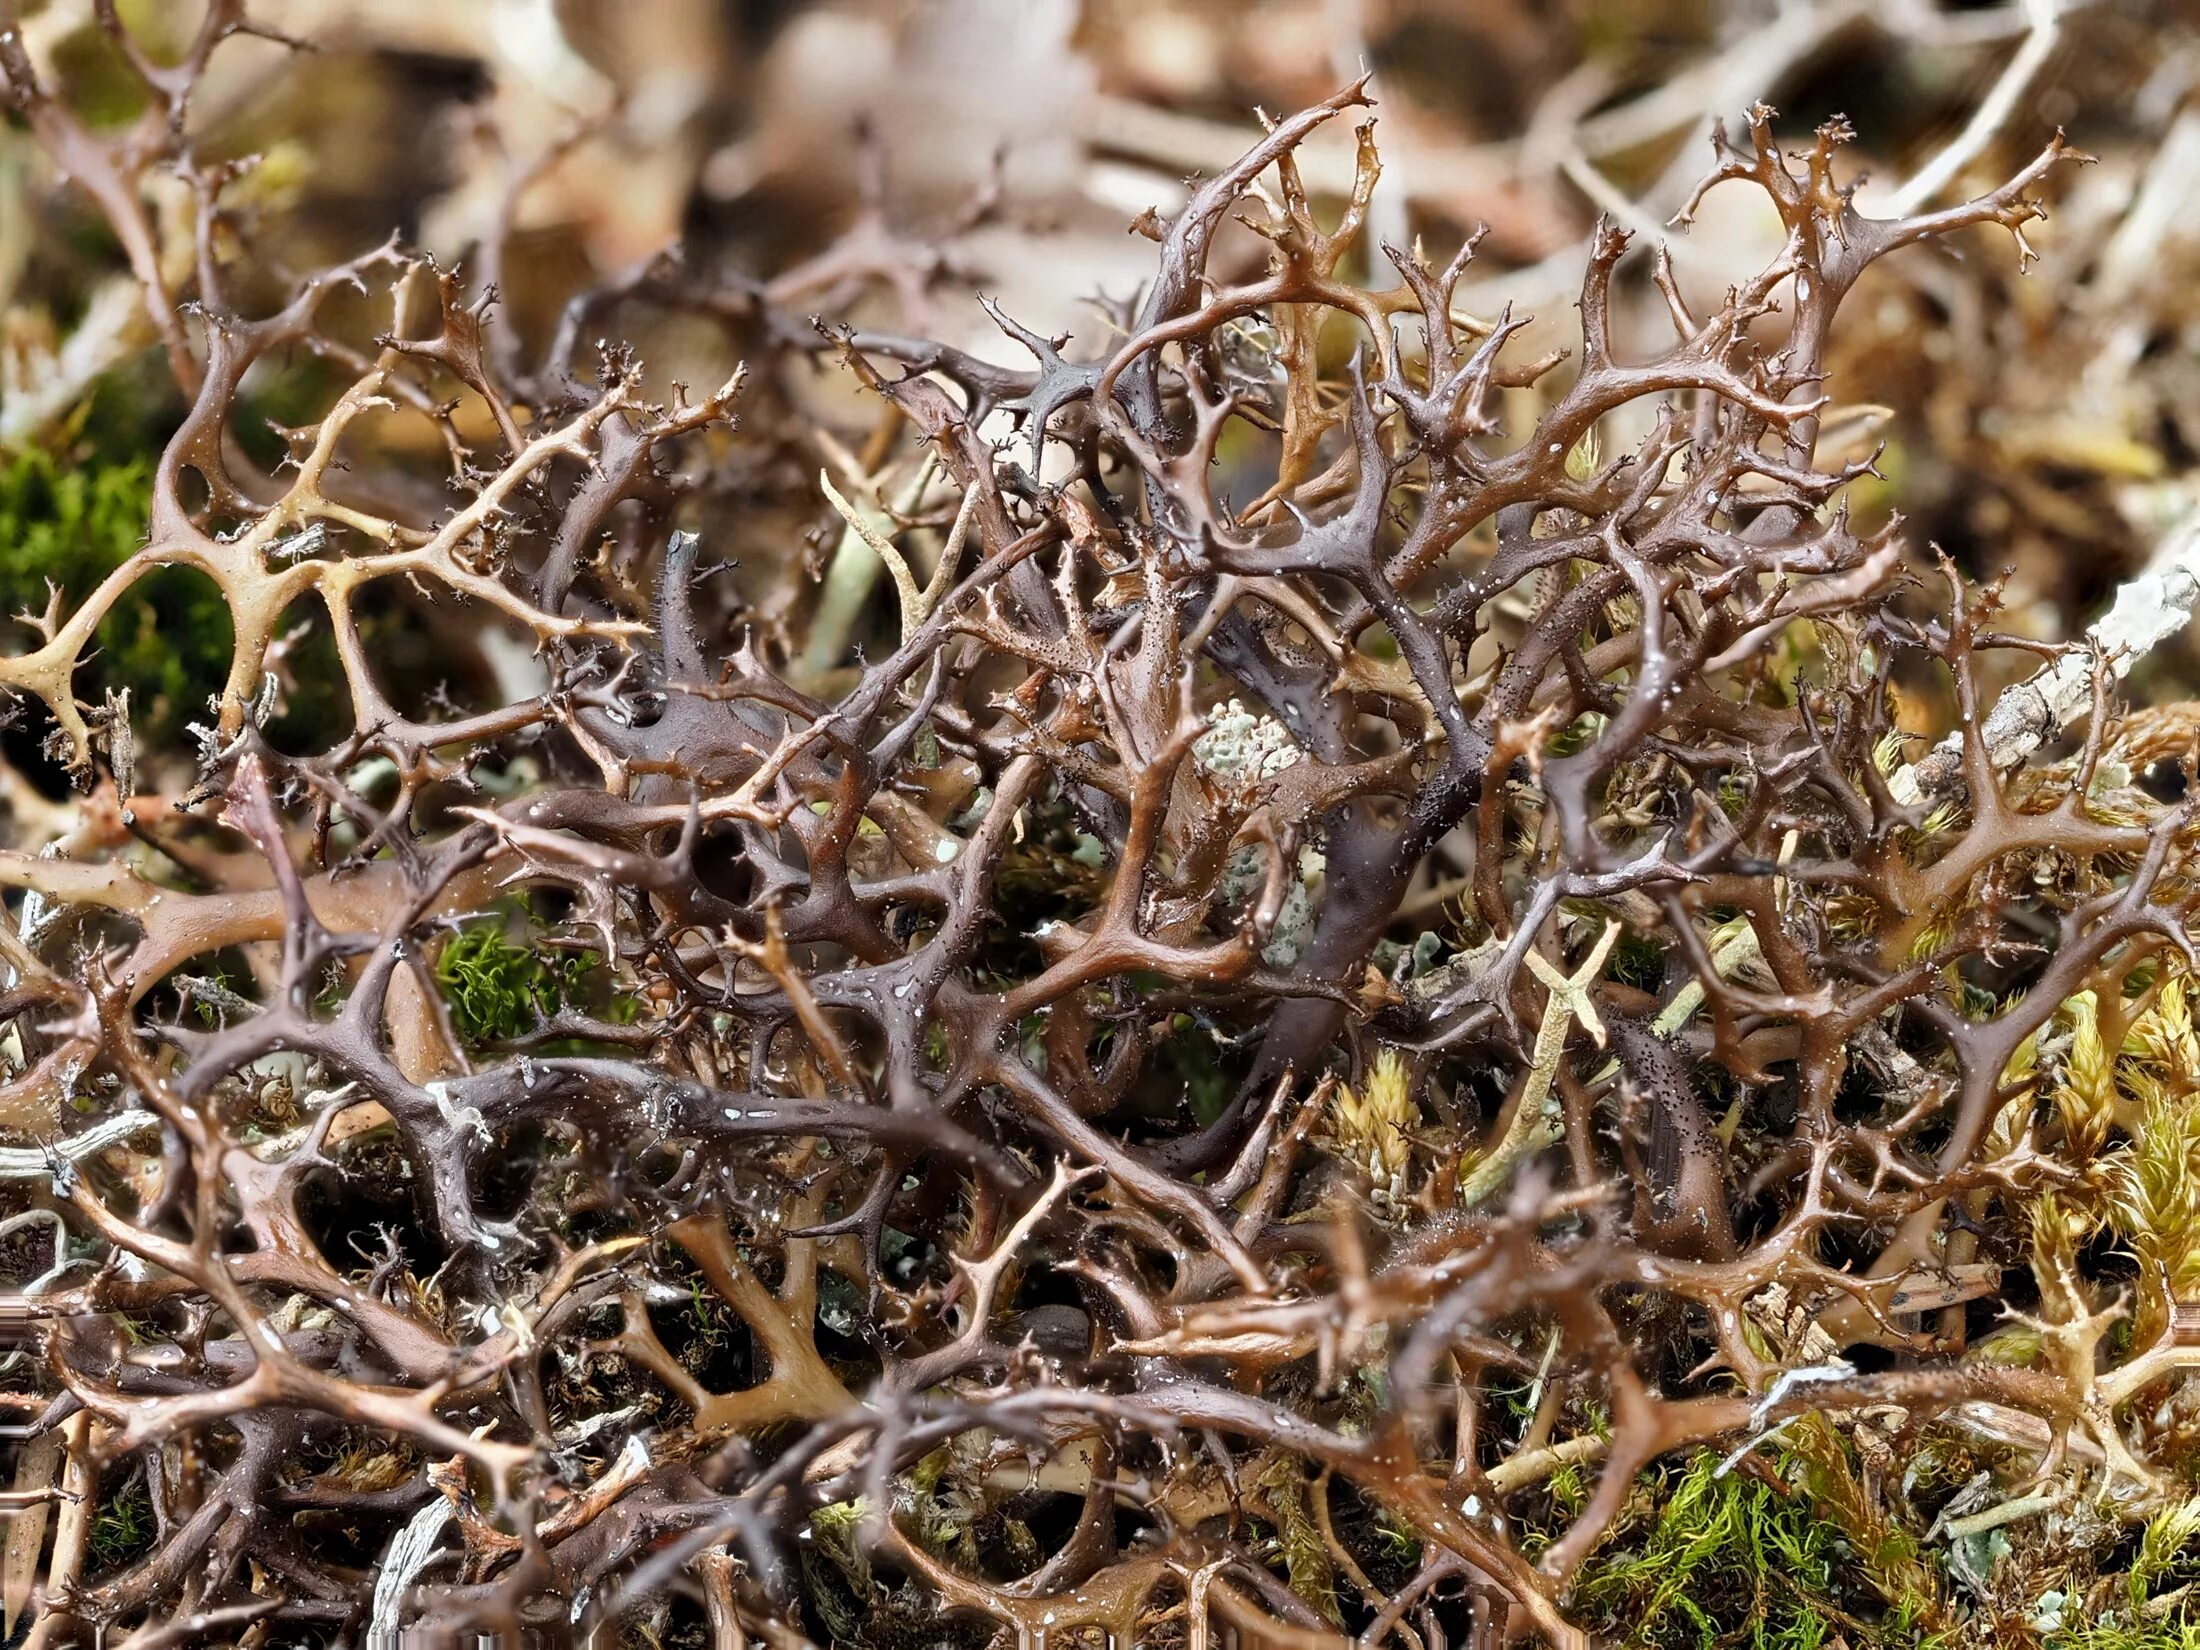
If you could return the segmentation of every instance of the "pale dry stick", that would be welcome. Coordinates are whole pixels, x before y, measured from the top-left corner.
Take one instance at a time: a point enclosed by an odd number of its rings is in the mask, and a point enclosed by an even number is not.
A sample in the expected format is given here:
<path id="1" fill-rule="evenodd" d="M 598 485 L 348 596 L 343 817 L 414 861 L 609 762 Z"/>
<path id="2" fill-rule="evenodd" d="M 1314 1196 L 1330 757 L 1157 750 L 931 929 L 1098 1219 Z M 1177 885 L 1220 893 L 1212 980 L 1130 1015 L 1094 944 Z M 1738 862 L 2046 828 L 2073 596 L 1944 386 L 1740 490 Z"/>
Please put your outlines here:
<path id="1" fill-rule="evenodd" d="M 450 1499 L 438 1493 L 393 1537 L 381 1563 L 372 1595 L 372 1610 L 366 1634 L 368 1650 L 397 1650 L 403 1630 L 400 1613 L 404 1594 L 437 1553 L 443 1530 L 455 1514 Z"/>
<path id="2" fill-rule="evenodd" d="M 1952 20 L 1910 5 L 1890 11 L 1846 0 L 1783 6 L 1771 22 L 1751 30 L 1715 57 L 1665 81 L 1637 98 L 1579 122 L 1561 156 L 1560 169 L 1606 213 L 1637 230 L 1661 216 L 1654 202 L 1672 200 L 1694 183 L 1696 141 L 1685 143 L 1671 166 L 1632 202 L 1595 171 L 1596 158 L 1635 149 L 1694 123 L 1697 139 L 1709 134 L 1708 111 L 1769 99 L 1789 73 L 1851 27 L 1872 23 L 1891 36 L 1933 46 L 1976 47 L 2024 30 L 2026 40 L 1963 134 L 1896 193 L 1901 201 L 1922 183 L 1930 186 L 1917 204 L 1945 185 L 2007 121 L 2011 109 L 2051 54 L 2057 32 L 2050 16 L 2044 44 L 2035 15 L 2058 0 L 2026 0 L 1997 12 Z M 1508 302 L 1534 306 L 1569 293 L 1577 286 L 1591 243 L 1582 239 L 1527 268 L 1459 285 L 1455 302 L 1472 312 Z M 1683 252 L 1686 243 L 1649 235 L 1649 244 L 1669 246 L 1677 256 L 1715 265 L 1716 253 Z M 1510 146 L 1492 145 L 1490 152 L 1511 155 Z M 1907 215 L 1907 204 L 1889 215 Z"/>
<path id="3" fill-rule="evenodd" d="M 2118 588 L 2109 611 L 2089 628 L 2082 643 L 2026 681 L 2002 692 L 1986 715 L 1980 731 L 1990 763 L 2005 770 L 2086 717 L 2092 709 L 2095 673 L 2105 670 L 2119 680 L 2149 651 L 2185 628 L 2200 597 L 2200 508 L 2195 508 L 2167 534 L 2144 570 Z M 1888 782 L 1896 800 L 1913 804 L 1952 793 L 1962 782 L 1963 748 L 1961 733 L 1951 733 L 1916 763 L 1898 767 Z"/>
<path id="4" fill-rule="evenodd" d="M 95 291 L 82 317 L 56 351 L 41 355 L 38 373 L 25 374 L 17 350 L 0 359 L 0 447 L 19 448 L 42 440 L 83 401 L 98 379 L 156 337 L 135 279 L 119 275 Z"/>
<path id="5" fill-rule="evenodd" d="M 1985 150 L 2011 118 L 2023 96 L 2051 56 L 2059 40 L 2062 0 L 2021 0 L 2028 27 L 2021 44 L 1961 132 L 1887 198 L 1884 215 L 1904 218 L 1923 208 Z"/>
<path id="6" fill-rule="evenodd" d="M 2153 154 L 2127 208 L 2097 260 L 2094 272 L 2077 302 L 2089 314 L 2101 316 L 2124 311 L 2130 300 L 2159 278 L 2165 243 L 2190 238 L 2195 217 L 2195 196 L 2200 194 L 2200 110 L 2188 106 L 2175 120 Z M 2120 381 L 2132 366 L 2132 356 L 2112 346 L 2107 354 Z M 2144 347 L 2143 308 L 2128 314 L 2138 337 L 2132 352 Z M 2097 366 L 2085 373 L 2089 382 L 2096 374 Z"/>
<path id="7" fill-rule="evenodd" d="M 4 1551 L 0 1556 L 0 1632 L 12 1640 L 17 1621 L 32 1601 L 49 1517 L 49 1501 L 43 1500 L 9 1521 Z M 58 1427 L 26 1441 L 19 1455 L 12 1486 L 15 1493 L 50 1496 L 66 1459 L 67 1429 Z"/>
<path id="8" fill-rule="evenodd" d="M 76 1584 L 87 1550 L 99 1478 L 92 1456 L 105 1429 L 95 1434 L 96 1422 L 90 1412 L 81 1410 L 63 1423 L 64 1467 L 61 1480 L 61 1499 L 47 1581 L 39 1609 L 21 1650 L 43 1650 L 65 1642 L 77 1619 L 61 1601 Z"/>
<path id="9" fill-rule="evenodd" d="M 1633 99 L 1580 121 L 1576 141 L 1592 157 L 1638 148 L 1705 118 L 1705 111 L 1749 102 L 1838 33 L 1872 14 L 1867 0 L 1824 0 L 1784 7 L 1773 21 L 1747 31 L 1718 53 Z M 1212 175 L 1230 167 L 1248 147 L 1249 134 L 1229 124 L 1160 109 L 1120 96 L 1097 98 L 1091 139 L 1096 146 L 1165 168 L 1174 176 L 1188 169 Z M 1472 146 L 1431 148 L 1417 154 L 1407 189 L 1413 199 L 1437 203 L 1497 195 L 1517 180 L 1523 159 L 1521 141 L 1510 139 Z M 1308 188 L 1318 193 L 1348 195 L 1354 182 L 1351 156 L 1315 147 L 1300 152 L 1297 159 Z M 1539 266 L 1564 285 L 1576 282 L 1585 245 L 1566 248 Z"/>
<path id="10" fill-rule="evenodd" d="M 1577 144 L 1568 144 L 1557 169 L 1602 212 L 1651 247 L 1662 250 L 1681 266 L 1715 274 L 1729 269 L 1729 261 L 1713 249 L 1684 237 L 1670 236 L 1658 215 L 1627 195 L 1602 174 Z"/>
<path id="11" fill-rule="evenodd" d="M 695 1567 L 703 1583 L 705 1602 L 715 1650 L 747 1650 L 748 1639 L 741 1623 L 734 1585 L 735 1560 L 722 1545 L 708 1549 L 697 1557 Z"/>
<path id="12" fill-rule="evenodd" d="M 1981 1534 L 2008 1524 L 2052 1510 L 2064 1499 L 2061 1490 L 2057 1488 L 2005 1501 L 1975 1513 L 1936 1525 L 1929 1534 L 1959 1539 Z"/>
<path id="13" fill-rule="evenodd" d="M 1489 1468 L 1486 1476 L 1492 1488 L 1501 1494 L 1507 1494 L 1541 1481 L 1565 1466 L 1596 1460 L 1609 1451 L 1610 1439 L 1594 1434 L 1584 1434 L 1554 1444 L 1521 1452 Z"/>
<path id="14" fill-rule="evenodd" d="M 1589 992 L 1624 925 L 1610 920 L 1586 959 L 1571 977 L 1563 976 L 1534 949 L 1527 952 L 1527 965 L 1545 985 L 1549 994 L 1533 1046 L 1529 1075 L 1503 1140 L 1467 1172 L 1461 1187 L 1462 1205 L 1472 1208 L 1501 1187 L 1521 1159 L 1558 1139 L 1558 1124 L 1547 1105 L 1572 1024 L 1578 1020 L 1600 1049 L 1606 1040 L 1602 1023 Z"/>
<path id="15" fill-rule="evenodd" d="M 825 471 L 820 471 L 820 482 L 844 523 L 802 657 L 802 671 L 812 679 L 841 664 L 852 629 L 873 588 L 882 565 L 892 571 L 906 619 L 914 589 L 913 576 L 876 521 L 855 510 L 833 486 Z M 915 510 L 936 466 L 936 457 L 928 449 L 908 485 L 894 503 L 897 511 L 905 516 Z M 884 475 L 865 476 L 852 458 L 843 453 L 841 467 L 854 483 L 878 483 Z"/>
<path id="16" fill-rule="evenodd" d="M 1663 82 L 1641 96 L 1579 123 L 1571 149 L 1590 160 L 1659 140 L 1686 127 L 1693 131 L 1664 173 L 1643 192 L 1642 203 L 1681 200 L 1697 180 L 1699 143 L 1710 135 L 1711 112 L 1766 100 L 1794 67 L 1809 60 L 1832 39 L 1871 16 L 1873 8 L 1866 0 L 1822 0 L 1781 8 L 1770 22 L 1747 31 L 1718 55 Z M 1475 313 L 1509 303 L 1532 308 L 1577 291 L 1594 236 L 1567 245 L 1529 268 L 1460 283 L 1454 294 L 1455 306 Z M 1639 203 L 1623 221 L 1659 216 L 1663 209 Z"/>
<path id="17" fill-rule="evenodd" d="M 160 1118 L 149 1110 L 133 1110 L 108 1118 L 78 1134 L 44 1147 L 0 1147 L 0 1179 L 49 1179 L 123 1141 L 160 1128 Z"/>
<path id="18" fill-rule="evenodd" d="M 920 589 L 905 557 L 878 524 L 850 503 L 833 485 L 827 472 L 819 471 L 820 486 L 850 532 L 856 535 L 887 569 L 895 584 L 900 605 L 902 642 L 906 643 L 918 630 L 950 586 L 976 503 L 977 488 L 966 488 L 938 564 L 929 582 Z M 909 503 L 912 507 L 927 478 L 921 473 L 910 491 Z M 836 557 L 836 575 L 841 564 Z"/>

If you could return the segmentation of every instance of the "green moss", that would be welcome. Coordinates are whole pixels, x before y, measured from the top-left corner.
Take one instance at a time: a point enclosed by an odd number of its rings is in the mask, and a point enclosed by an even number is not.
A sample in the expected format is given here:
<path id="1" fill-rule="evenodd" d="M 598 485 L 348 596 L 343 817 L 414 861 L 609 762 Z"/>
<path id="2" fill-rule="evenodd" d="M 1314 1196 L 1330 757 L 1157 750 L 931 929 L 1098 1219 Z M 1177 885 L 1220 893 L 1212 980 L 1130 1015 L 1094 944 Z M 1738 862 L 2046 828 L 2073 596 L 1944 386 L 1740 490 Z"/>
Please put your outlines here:
<path id="1" fill-rule="evenodd" d="M 828 1504 L 811 1513 L 797 1551 L 807 1612 L 834 1650 L 977 1650 L 997 1641 L 995 1624 L 979 1615 L 943 1612 L 935 1600 L 907 1581 L 890 1585 L 888 1578 L 875 1572 L 862 1541 L 866 1504 L 859 1500 Z M 942 1471 L 934 1469 L 931 1490 L 920 1490 L 916 1514 L 921 1530 L 929 1523 L 923 1504 L 937 1491 Z M 1007 1523 L 1032 1548 L 1031 1563 L 1038 1563 L 1036 1543 L 1026 1526 L 1010 1519 Z M 964 1563 L 975 1563 L 975 1554 L 964 1554 Z"/>
<path id="2" fill-rule="evenodd" d="M 2200 1538 L 2200 1500 L 2192 1500 L 2163 1509 L 2148 1521 L 2125 1579 L 2126 1602 L 2135 1613 L 2144 1609 L 2150 1596 L 2168 1583 L 2189 1583 L 2200 1570 L 2200 1553 L 2194 1553 L 2195 1538 Z"/>
<path id="3" fill-rule="evenodd" d="M 44 613 L 51 587 L 60 591 L 64 613 L 78 604 L 144 543 L 152 490 L 153 461 L 143 455 L 116 462 L 69 463 L 40 448 L 0 457 L 0 614 Z M 171 737 L 219 691 L 228 674 L 232 632 L 228 608 L 215 584 L 200 573 L 165 568 L 139 579 L 115 604 L 99 627 L 78 683 L 79 696 L 96 701 L 107 689 L 129 690 L 137 732 L 156 741 Z"/>
<path id="4" fill-rule="evenodd" d="M 1575 1583 L 1567 1605 L 1575 1619 L 1622 1644 L 1707 1650 L 1814 1650 L 1839 1636 L 1850 1615 L 1835 1602 L 1841 1571 L 1849 1562 L 1838 1529 L 1801 1494 L 1737 1472 L 1721 1475 L 1718 1456 L 1705 1452 L 1677 1471 L 1655 1473 L 1646 1483 L 1641 1511 L 1630 1518 L 1616 1541 L 1587 1566 Z"/>
<path id="5" fill-rule="evenodd" d="M 62 37 L 54 46 L 54 58 L 68 104 L 76 114 L 95 129 L 109 130 L 123 126 L 142 115 L 147 103 L 145 86 L 104 33 L 96 28 L 82 28 Z"/>
<path id="6" fill-rule="evenodd" d="M 1343 1626 L 1330 1557 L 1308 1505 L 1304 1470 L 1295 1459 L 1275 1451 L 1253 1477 L 1253 1491 L 1271 1523 L 1290 1589 L 1333 1626 Z"/>
<path id="7" fill-rule="evenodd" d="M 593 954 L 547 951 L 538 945 L 517 943 L 508 935 L 509 920 L 499 917 L 468 925 L 445 944 L 437 960 L 435 974 L 449 1006 L 456 1029 L 471 1044 L 509 1041 L 530 1031 L 577 997 L 583 977 L 595 965 Z"/>
<path id="8" fill-rule="evenodd" d="M 1663 987 L 1667 970 L 1667 955 L 1665 949 L 1654 941 L 1629 929 L 1622 933 L 1613 950 L 1605 976 L 1616 982 L 1654 993 Z"/>
<path id="9" fill-rule="evenodd" d="M 864 1506 L 860 1501 L 825 1505 L 812 1514 L 807 1528 L 811 1539 L 798 1550 L 808 1603 L 834 1646 L 865 1644 L 877 1590 L 865 1550 L 856 1538 Z"/>
<path id="10" fill-rule="evenodd" d="M 143 1474 L 133 1471 L 117 1492 L 101 1503 L 91 1522 L 87 1534 L 89 1552 L 95 1573 L 117 1568 L 141 1556 L 150 1548 L 156 1532 L 154 1512 Z"/>
<path id="11" fill-rule="evenodd" d="M 2080 1621 L 2068 1628 L 2049 1635 L 2046 1641 L 2055 1650 L 2200 1650 L 2200 1624 L 2180 1616 L 2172 1619 L 2127 1623 L 2112 1615 Z"/>
<path id="12" fill-rule="evenodd" d="M 1585 712 L 1551 738 L 1546 748 L 1546 757 L 1556 759 L 1575 754 L 1584 749 L 1600 734 L 1607 721 L 1606 717 L 1596 712 Z"/>

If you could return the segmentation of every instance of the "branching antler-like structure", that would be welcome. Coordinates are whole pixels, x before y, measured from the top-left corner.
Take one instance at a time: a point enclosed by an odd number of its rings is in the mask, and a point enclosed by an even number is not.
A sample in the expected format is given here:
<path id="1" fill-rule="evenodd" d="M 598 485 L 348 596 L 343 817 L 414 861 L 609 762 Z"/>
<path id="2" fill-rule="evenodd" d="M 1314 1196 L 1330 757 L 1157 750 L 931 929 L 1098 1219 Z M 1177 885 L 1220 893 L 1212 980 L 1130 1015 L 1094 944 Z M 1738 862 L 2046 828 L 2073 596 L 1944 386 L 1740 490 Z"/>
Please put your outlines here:
<path id="1" fill-rule="evenodd" d="M 1916 217 L 1865 218 L 1838 177 L 1839 122 L 1791 154 L 1760 107 L 1706 182 L 1760 190 L 1787 231 L 1777 257 L 1724 294 L 1688 293 L 1661 254 L 1662 348 L 1623 339 L 1616 296 L 1628 235 L 1598 231 L 1570 357 L 1515 358 L 1522 318 L 1457 312 L 1472 241 L 1446 263 L 1362 239 L 1379 160 L 1364 124 L 1352 197 L 1326 230 L 1294 156 L 1362 87 L 1284 121 L 1164 224 L 1145 297 L 1096 348 L 996 318 L 1033 364 L 1014 370 L 886 329 L 808 328 L 790 305 L 927 290 L 879 219 L 800 281 L 727 292 L 665 264 L 581 301 L 538 363 L 491 344 L 481 294 L 392 245 L 311 279 L 257 318 L 228 293 L 246 230 L 183 135 L 192 80 L 245 13 L 217 4 L 181 66 L 128 57 L 153 96 L 140 126 L 99 137 L 58 104 L 2 26 L 0 72 L 37 135 L 115 223 L 190 409 L 160 464 L 146 548 L 0 664 L 89 795 L 72 838 L 5 854 L 8 1181 L 55 1232 L 6 1301 L 43 1642 L 373 1638 L 424 1618 L 459 1636 L 685 1620 L 723 1644 L 875 1641 L 944 1609 L 927 1642 L 1403 1644 L 1589 1639 L 1597 1597 L 1581 1580 L 1653 1462 L 1704 1445 L 1777 1482 L 1753 1446 L 1781 1434 L 1858 1550 L 1913 1509 L 1843 1429 L 1867 1413 L 2076 1476 L 2135 1518 L 2174 1500 L 2191 1253 L 2189 1129 L 2192 818 L 2130 782 L 2180 739 L 2097 704 L 2075 759 L 1997 768 L 1976 701 L 1994 594 L 1906 575 L 1900 522 L 1859 527 L 1815 450 L 1838 311 L 1878 260 L 1983 226 L 2024 238 L 2061 141 L 1996 190 Z M 93 629 L 159 567 L 212 580 L 235 626 L 230 677 L 180 783 L 130 738 L 128 704 L 77 698 Z M 897 594 L 868 655 L 709 583 L 724 497 L 770 489 L 779 447 L 805 448 L 792 488 L 847 557 L 879 557 Z M 637 303 L 710 315 L 751 361 L 701 402 L 653 403 L 622 349 L 583 369 L 574 340 Z M 274 649 L 303 610 L 332 637 L 353 724 L 329 749 L 285 751 L 268 731 Z M 1961 796 L 1898 799 L 1892 681 L 1943 672 L 1962 708 Z M 246 374 L 303 349 L 349 381 L 267 472 L 237 440 Z M 479 703 L 437 704 L 385 673 L 360 614 L 383 600 L 470 642 Z M 821 366 L 855 375 L 886 419 L 858 461 L 832 432 L 802 435 L 784 384 Z M 154 1528 L 126 1562 L 90 1564 L 78 1511 L 141 1482 Z M 1965 1355 L 2002 1272 L 2030 1276 L 2027 1358 Z M 194 186 L 193 256 L 168 258 L 138 188 L 163 163 Z M 2105 1229 L 2145 1262 L 2128 1302 L 2090 1282 L 2079 1252 Z M 1906 1606 L 1953 1623 L 1958 1601 L 1913 1562 Z M 1857 1607 L 1895 1608 L 1895 1560 L 1872 1557 Z M 744 398 L 797 430 L 732 429 Z"/>

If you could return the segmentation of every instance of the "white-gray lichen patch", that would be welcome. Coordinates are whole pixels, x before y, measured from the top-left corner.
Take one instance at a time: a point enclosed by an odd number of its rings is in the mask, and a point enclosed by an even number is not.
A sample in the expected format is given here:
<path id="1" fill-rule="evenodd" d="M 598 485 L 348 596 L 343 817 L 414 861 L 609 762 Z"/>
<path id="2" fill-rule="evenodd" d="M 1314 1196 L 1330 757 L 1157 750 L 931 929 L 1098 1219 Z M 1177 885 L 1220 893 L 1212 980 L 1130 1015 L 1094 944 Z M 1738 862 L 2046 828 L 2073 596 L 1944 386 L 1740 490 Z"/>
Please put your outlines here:
<path id="1" fill-rule="evenodd" d="M 1196 767 L 1209 774 L 1251 784 L 1270 780 L 1299 761 L 1302 753 L 1285 728 L 1274 718 L 1249 711 L 1240 701 L 1232 697 L 1211 716 L 1207 731 L 1193 742 L 1192 754 Z"/>
<path id="2" fill-rule="evenodd" d="M 1296 875 L 1287 888 L 1262 959 L 1272 967 L 1287 968 L 1298 962 L 1312 933 L 1316 912 L 1315 894 L 1327 866 L 1323 854 L 1309 846 L 1300 851 Z M 1217 902 L 1226 908 L 1246 905 L 1258 897 L 1266 877 L 1267 859 L 1262 849 L 1248 845 L 1232 855 L 1217 886 Z"/>

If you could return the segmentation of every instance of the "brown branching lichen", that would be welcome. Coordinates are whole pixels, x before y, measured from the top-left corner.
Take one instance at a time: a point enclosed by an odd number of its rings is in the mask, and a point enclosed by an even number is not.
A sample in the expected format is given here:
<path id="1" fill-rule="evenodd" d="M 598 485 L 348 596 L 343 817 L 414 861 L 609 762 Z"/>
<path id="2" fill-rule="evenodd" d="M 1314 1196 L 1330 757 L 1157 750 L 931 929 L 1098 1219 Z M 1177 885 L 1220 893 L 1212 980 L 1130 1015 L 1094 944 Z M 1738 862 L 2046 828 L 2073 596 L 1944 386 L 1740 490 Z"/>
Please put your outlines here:
<path id="1" fill-rule="evenodd" d="M 549 1642 L 681 1604 L 720 1644 L 876 1641 L 897 1621 L 968 1644 L 1430 1643 L 1529 1634 L 1572 1647 L 1613 1597 L 1599 1548 L 1672 1539 L 1634 1500 L 1647 1468 L 1708 1446 L 1771 1508 L 1807 1493 L 1865 1560 L 1844 1607 L 1948 1628 L 1961 1614 L 1909 1533 L 1918 1481 L 1885 1469 L 1894 1436 L 2143 1525 L 2187 1493 L 2200 1157 L 2191 1122 L 2192 810 L 2129 785 L 2129 739 L 2191 764 L 2190 728 L 2123 727 L 2102 693 L 2074 759 L 1998 765 L 1979 730 L 1996 592 L 1906 573 L 1901 523 L 1859 529 L 1842 498 L 1872 464 L 1819 457 L 1838 313 L 1873 263 L 1983 228 L 2025 240 L 2063 142 L 1974 200 L 1883 220 L 1857 210 L 1834 120 L 1791 153 L 1759 106 L 1706 180 L 1763 195 L 1786 241 L 1752 278 L 1707 294 L 1657 256 L 1671 340 L 1646 351 L 1617 335 L 1612 294 L 1631 236 L 1598 228 L 1569 357 L 1517 358 L 1518 316 L 1460 311 L 1472 256 L 1368 244 L 1375 130 L 1330 228 L 1294 158 L 1311 133 L 1369 104 L 1362 84 L 1281 122 L 1153 233 L 1153 278 L 1117 333 L 1049 339 L 994 311 L 1028 368 L 833 317 L 868 293 L 919 321 L 946 263 L 869 215 L 835 251 L 778 282 L 725 291 L 663 263 L 576 303 L 539 360 L 494 331 L 484 291 L 392 244 L 305 280 L 265 314 L 230 296 L 250 233 L 182 119 L 206 58 L 252 19 L 216 3 L 181 63 L 156 64 L 100 14 L 150 96 L 136 125 L 95 131 L 58 100 L 0 24 L 8 96 L 115 228 L 189 410 L 157 470 L 146 546 L 0 664 L 90 798 L 57 851 L 4 853 L 7 1174 L 61 1233 L 6 1302 L 30 1504 L 65 1499 L 37 1585 L 46 1641 L 350 1642 L 409 1623 Z M 125 704 L 78 701 L 89 639 L 138 580 L 180 566 L 219 589 L 233 661 L 191 764 L 136 751 Z M 896 599 L 867 632 L 862 578 L 766 614 L 711 585 L 713 478 L 765 490 L 774 440 L 804 448 L 791 490 L 838 558 L 878 557 Z M 703 316 L 748 354 L 716 392 L 652 397 L 628 351 L 577 343 L 623 306 Z M 361 616 L 385 598 L 463 618 L 477 700 L 437 707 L 386 671 Z M 1962 795 L 1898 798 L 1892 676 L 1944 672 L 1961 710 Z M 321 749 L 281 749 L 267 715 L 301 611 L 331 638 L 350 725 Z M 242 388 L 258 364 L 303 350 L 345 384 L 267 467 L 238 440 Z M 801 419 L 791 380 L 845 373 L 884 419 L 870 443 L 750 424 Z M 190 257 L 174 259 L 142 188 L 157 168 L 190 186 Z M 70 1511 L 128 1487 L 150 1526 L 88 1541 Z M 2020 1272 L 2026 1356 L 1999 1356 L 1982 1307 Z M 2106 1237 L 2138 1258 L 2130 1290 L 2103 1291 L 2079 1254 Z M 382 461 L 374 430 L 402 420 L 437 468 Z M 1262 243 L 1251 266 L 1216 251 L 1236 214 Z"/>

